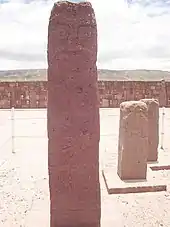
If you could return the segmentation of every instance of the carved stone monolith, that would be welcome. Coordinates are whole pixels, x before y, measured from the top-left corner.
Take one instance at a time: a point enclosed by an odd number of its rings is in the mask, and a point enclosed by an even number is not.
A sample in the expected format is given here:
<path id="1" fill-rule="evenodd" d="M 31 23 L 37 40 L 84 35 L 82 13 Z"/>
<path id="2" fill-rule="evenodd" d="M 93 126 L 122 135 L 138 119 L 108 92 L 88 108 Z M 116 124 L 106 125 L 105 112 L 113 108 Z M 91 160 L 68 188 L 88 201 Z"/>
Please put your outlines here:
<path id="1" fill-rule="evenodd" d="M 71 3 L 67 2 L 59 2 L 55 3 L 50 16 L 48 36 L 48 109 L 47 113 L 48 121 L 48 159 L 49 177 L 50 197 L 51 227 L 100 227 L 100 194 L 99 171 L 99 141 L 100 137 L 99 114 L 99 104 L 97 86 L 97 70 L 96 66 L 97 54 L 97 29 L 94 11 L 89 2 L 75 3 Z"/>
<path id="2" fill-rule="evenodd" d="M 129 101 L 121 103 L 120 108 L 120 112 L 119 135 L 118 158 L 118 174 L 122 181 L 123 180 L 146 179 L 147 169 L 147 161 L 148 139 L 148 111 L 147 106 L 144 102 L 140 101 Z"/>
<path id="3" fill-rule="evenodd" d="M 158 157 L 158 153 L 159 135 L 159 104 L 158 100 L 152 99 L 142 99 L 141 101 L 145 102 L 148 108 L 148 161 L 157 161 Z"/>

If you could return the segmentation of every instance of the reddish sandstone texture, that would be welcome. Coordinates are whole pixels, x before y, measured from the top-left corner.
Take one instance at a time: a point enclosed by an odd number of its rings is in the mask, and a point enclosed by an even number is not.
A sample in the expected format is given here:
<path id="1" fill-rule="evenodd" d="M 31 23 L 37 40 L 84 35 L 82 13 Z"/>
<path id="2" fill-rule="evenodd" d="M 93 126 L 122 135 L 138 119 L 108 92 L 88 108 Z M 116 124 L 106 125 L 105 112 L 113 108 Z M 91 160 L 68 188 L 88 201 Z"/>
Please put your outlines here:
<path id="1" fill-rule="evenodd" d="M 100 194 L 99 171 L 99 141 L 100 137 L 99 116 L 99 107 L 97 89 L 97 70 L 96 66 L 97 54 L 97 29 L 95 17 L 93 9 L 90 3 L 84 2 L 79 4 L 67 2 L 59 2 L 54 4 L 50 17 L 48 41 L 48 131 L 49 179 L 51 208 L 51 227 L 100 227 Z"/>
<path id="2" fill-rule="evenodd" d="M 144 102 L 140 101 L 130 101 L 124 102 L 120 105 L 120 113 L 119 136 L 118 159 L 118 173 L 119 177 L 123 180 L 146 179 L 147 165 L 148 138 L 148 111 L 147 106 Z"/>
<path id="3" fill-rule="evenodd" d="M 148 110 L 148 161 L 157 161 L 158 157 L 158 153 L 159 135 L 159 105 L 158 100 L 152 99 L 144 99 L 140 100 L 147 104 Z"/>
<path id="4" fill-rule="evenodd" d="M 165 107 L 167 105 L 168 99 L 167 94 L 167 90 L 168 90 L 166 86 L 166 82 L 163 80 L 161 80 L 161 87 L 159 97 L 159 101 L 160 107 Z"/>

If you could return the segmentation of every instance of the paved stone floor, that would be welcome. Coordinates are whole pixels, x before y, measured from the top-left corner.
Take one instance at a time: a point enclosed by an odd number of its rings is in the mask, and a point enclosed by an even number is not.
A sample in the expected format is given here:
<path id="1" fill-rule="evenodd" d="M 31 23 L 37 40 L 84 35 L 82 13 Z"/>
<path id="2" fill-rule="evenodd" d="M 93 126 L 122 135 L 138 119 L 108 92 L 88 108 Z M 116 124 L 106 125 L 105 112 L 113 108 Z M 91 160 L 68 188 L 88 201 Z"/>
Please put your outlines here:
<path id="1" fill-rule="evenodd" d="M 15 137 L 13 144 L 11 138 L 12 125 L 10 118 L 12 112 L 5 110 L 0 110 L 0 226 L 5 227 L 49 227 L 49 197 L 48 182 L 47 159 L 48 155 L 47 151 L 46 110 L 19 110 L 15 111 L 14 131 Z M 153 227 L 161 226 L 170 227 L 170 171 L 158 171 L 159 178 L 166 180 L 168 187 L 168 192 L 147 193 L 118 195 L 108 195 L 103 179 L 101 174 L 102 206 L 102 212 L 101 227 L 142 227 L 140 226 Z M 109 159 L 116 159 L 117 149 L 117 144 L 119 121 L 119 109 L 100 109 L 101 123 L 100 159 L 101 170 L 109 165 Z M 159 151 L 170 153 L 170 143 L 168 133 L 170 129 L 170 109 L 165 109 L 165 127 L 164 150 Z M 162 111 L 160 108 L 160 131 L 161 133 Z M 12 143 L 15 149 L 12 154 Z"/>

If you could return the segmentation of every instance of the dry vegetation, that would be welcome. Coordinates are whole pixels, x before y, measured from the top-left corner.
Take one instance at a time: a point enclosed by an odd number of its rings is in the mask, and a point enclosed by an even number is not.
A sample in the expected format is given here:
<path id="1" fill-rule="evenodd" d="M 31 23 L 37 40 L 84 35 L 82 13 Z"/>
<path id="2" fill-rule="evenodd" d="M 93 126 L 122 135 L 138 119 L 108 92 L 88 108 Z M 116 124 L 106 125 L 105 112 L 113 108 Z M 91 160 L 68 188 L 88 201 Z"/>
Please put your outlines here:
<path id="1" fill-rule="evenodd" d="M 166 81 L 170 81 L 170 72 L 165 71 L 151 70 L 123 70 L 119 71 L 115 70 L 111 70 L 99 69 L 98 72 L 98 79 L 107 81 L 114 80 L 125 81 L 123 80 L 142 81 L 158 81 L 162 79 L 165 79 Z M 28 69 L 23 70 L 14 70 L 0 71 L 0 81 L 46 81 L 47 79 L 47 70 L 45 69 Z"/>

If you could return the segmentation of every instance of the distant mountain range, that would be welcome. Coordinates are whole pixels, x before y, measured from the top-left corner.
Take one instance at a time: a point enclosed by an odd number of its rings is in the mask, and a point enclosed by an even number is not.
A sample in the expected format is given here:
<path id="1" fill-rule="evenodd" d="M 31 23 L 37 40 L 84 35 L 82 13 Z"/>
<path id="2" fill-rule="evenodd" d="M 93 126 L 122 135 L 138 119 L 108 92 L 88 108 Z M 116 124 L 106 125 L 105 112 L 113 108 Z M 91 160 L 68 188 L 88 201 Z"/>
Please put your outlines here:
<path id="1" fill-rule="evenodd" d="M 158 81 L 163 79 L 167 81 L 170 81 L 170 73 L 169 71 L 151 70 L 113 70 L 99 69 L 98 72 L 98 80 L 109 81 Z M 12 70 L 0 71 L 0 81 L 46 81 L 47 79 L 47 70 L 45 69 L 25 69 L 21 70 Z"/>

